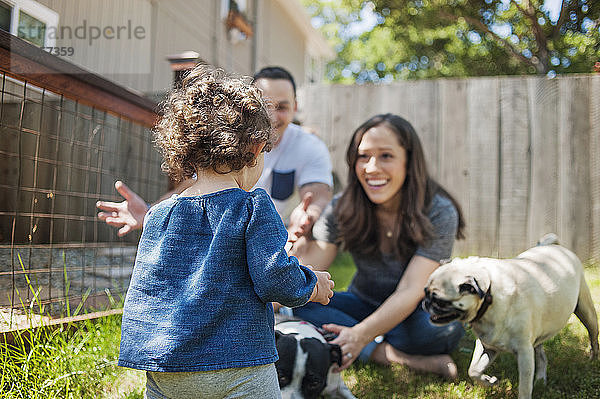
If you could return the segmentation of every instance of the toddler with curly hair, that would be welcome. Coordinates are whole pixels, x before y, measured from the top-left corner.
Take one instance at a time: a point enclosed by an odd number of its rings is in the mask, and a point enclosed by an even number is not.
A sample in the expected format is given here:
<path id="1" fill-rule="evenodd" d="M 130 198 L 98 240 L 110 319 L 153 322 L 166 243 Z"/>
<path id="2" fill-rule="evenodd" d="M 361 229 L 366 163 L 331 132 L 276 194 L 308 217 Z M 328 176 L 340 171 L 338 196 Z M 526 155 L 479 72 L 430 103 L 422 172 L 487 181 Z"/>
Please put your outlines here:
<path id="1" fill-rule="evenodd" d="M 278 359 L 275 345 L 272 301 L 294 307 L 313 301 L 327 304 L 332 295 L 333 282 L 327 272 L 314 272 L 286 254 L 287 232 L 268 194 L 262 189 L 250 191 L 260 176 L 263 165 L 263 153 L 271 146 L 271 126 L 266 105 L 259 90 L 247 79 L 231 76 L 220 70 L 198 65 L 184 80 L 180 88 L 173 91 L 167 100 L 164 115 L 155 132 L 155 140 L 164 157 L 163 168 L 177 180 L 197 175 L 196 183 L 181 193 L 152 207 L 146 216 L 130 284 L 124 304 L 119 365 L 147 371 L 146 398 L 281 398 L 274 362 Z"/>

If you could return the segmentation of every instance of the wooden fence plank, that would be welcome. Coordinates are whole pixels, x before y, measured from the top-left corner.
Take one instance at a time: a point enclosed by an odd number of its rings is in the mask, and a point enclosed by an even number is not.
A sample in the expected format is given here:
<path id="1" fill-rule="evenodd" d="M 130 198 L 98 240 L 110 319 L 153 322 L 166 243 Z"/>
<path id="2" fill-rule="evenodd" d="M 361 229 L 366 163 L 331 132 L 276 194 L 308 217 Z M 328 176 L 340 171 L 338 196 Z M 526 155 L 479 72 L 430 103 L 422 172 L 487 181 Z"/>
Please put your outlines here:
<path id="1" fill-rule="evenodd" d="M 390 99 L 393 103 L 393 105 L 390 105 L 391 112 L 404 118 L 412 123 L 412 120 L 414 116 L 411 112 L 409 100 L 413 95 L 411 91 L 411 82 L 399 82 L 391 85 L 394 95 Z"/>
<path id="2" fill-rule="evenodd" d="M 437 176 L 439 171 L 438 162 L 438 151 L 439 147 L 438 140 L 438 125 L 437 120 L 438 116 L 437 103 L 438 102 L 437 83 L 430 80 L 426 81 L 409 82 L 409 91 L 404 94 L 409 105 L 409 115 L 408 120 L 414 127 L 421 141 L 430 172 L 433 176 Z"/>
<path id="3" fill-rule="evenodd" d="M 361 104 L 356 110 L 360 120 L 352 130 L 354 130 L 358 125 L 375 115 L 383 113 L 382 104 L 383 99 L 381 95 L 382 92 L 379 87 L 372 84 L 365 84 L 362 88 L 360 95 L 356 92 L 354 92 L 355 99 Z"/>
<path id="4" fill-rule="evenodd" d="M 469 163 L 470 159 L 469 155 L 467 104 L 467 82 L 463 80 L 448 80 L 440 80 L 439 87 L 439 131 L 444 133 L 439 136 L 439 167 L 438 180 L 460 204 L 466 221 L 470 221 L 469 210 Z M 469 253 L 468 240 L 456 241 L 454 253 Z M 467 235 L 470 227 L 467 223 Z"/>
<path id="5" fill-rule="evenodd" d="M 331 109 L 330 105 L 332 96 L 328 94 L 330 90 L 329 86 L 323 86 L 319 85 L 299 90 L 298 95 L 298 108 L 297 117 L 300 122 L 309 130 L 313 129 L 316 134 L 323 139 L 323 140 L 328 145 L 331 138 L 330 130 L 331 128 Z M 310 112 L 306 112 L 309 108 Z"/>
<path id="6" fill-rule="evenodd" d="M 554 79 L 536 78 L 528 81 L 530 117 L 531 123 L 531 190 L 529 206 L 528 230 L 529 234 L 528 242 L 535 242 L 543 235 L 550 232 L 558 233 L 558 182 L 559 168 L 558 159 L 559 147 L 558 108 L 559 98 L 558 81 Z"/>
<path id="7" fill-rule="evenodd" d="M 590 124 L 590 156 L 589 171 L 590 169 L 591 219 L 590 256 L 596 262 L 600 262 L 600 74 L 590 78 L 590 102 L 589 106 Z"/>
<path id="8" fill-rule="evenodd" d="M 346 149 L 353 131 L 358 125 L 356 113 L 357 94 L 351 86 L 335 86 L 331 88 L 335 94 L 335 100 L 332 104 L 332 111 L 334 127 L 330 133 L 332 134 L 329 148 L 332 155 L 333 170 L 337 178 L 344 186 L 347 182 Z"/>
<path id="9" fill-rule="evenodd" d="M 528 208 L 530 164 L 529 151 L 530 140 L 529 135 L 529 118 L 527 95 L 527 86 L 523 83 L 524 78 L 513 78 L 500 80 L 500 186 L 498 240 L 499 257 L 512 257 L 518 254 L 524 242 L 527 238 L 527 218 Z"/>
<path id="10" fill-rule="evenodd" d="M 559 135 L 560 141 L 559 164 L 559 236 L 562 243 L 583 257 L 583 254 L 589 254 L 590 220 L 589 155 L 589 133 L 590 129 L 589 112 L 589 87 L 586 80 L 581 78 L 559 78 L 559 85 Z"/>
<path id="11" fill-rule="evenodd" d="M 474 252 L 479 255 L 497 255 L 498 191 L 498 172 L 499 153 L 498 130 L 499 107 L 498 100 L 498 79 L 492 78 L 471 80 L 469 84 L 468 91 L 468 134 L 470 145 L 470 189 L 469 214 L 470 236 L 474 237 L 476 241 L 472 243 Z"/>
<path id="12" fill-rule="evenodd" d="M 402 89 L 402 85 L 396 84 L 390 84 L 377 87 L 380 94 L 379 96 L 379 107 L 377 113 L 388 113 L 395 114 L 401 116 L 406 113 L 402 106 L 404 103 L 403 99 L 406 94 L 406 91 Z"/>

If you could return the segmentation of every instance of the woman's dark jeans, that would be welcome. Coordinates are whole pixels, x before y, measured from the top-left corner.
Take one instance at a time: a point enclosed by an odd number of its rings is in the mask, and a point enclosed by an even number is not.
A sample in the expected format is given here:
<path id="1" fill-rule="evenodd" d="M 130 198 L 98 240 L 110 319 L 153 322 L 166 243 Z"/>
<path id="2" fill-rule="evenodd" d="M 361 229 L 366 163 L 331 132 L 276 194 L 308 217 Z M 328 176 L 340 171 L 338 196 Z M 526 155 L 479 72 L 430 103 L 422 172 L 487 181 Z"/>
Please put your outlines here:
<path id="1" fill-rule="evenodd" d="M 383 339 L 399 351 L 409 354 L 429 355 L 440 354 L 446 354 L 452 351 L 464 334 L 464 330 L 459 321 L 440 326 L 434 325 L 430 322 L 428 313 L 421 309 L 420 304 L 412 314 L 385 335 Z M 313 324 L 318 327 L 328 323 L 332 323 L 344 326 L 352 326 L 358 323 L 375 311 L 377 307 L 366 303 L 351 292 L 336 292 L 327 306 L 311 302 L 301 307 L 293 309 L 293 315 Z M 359 359 L 363 361 L 368 360 L 377 343 L 373 341 L 362 350 Z"/>

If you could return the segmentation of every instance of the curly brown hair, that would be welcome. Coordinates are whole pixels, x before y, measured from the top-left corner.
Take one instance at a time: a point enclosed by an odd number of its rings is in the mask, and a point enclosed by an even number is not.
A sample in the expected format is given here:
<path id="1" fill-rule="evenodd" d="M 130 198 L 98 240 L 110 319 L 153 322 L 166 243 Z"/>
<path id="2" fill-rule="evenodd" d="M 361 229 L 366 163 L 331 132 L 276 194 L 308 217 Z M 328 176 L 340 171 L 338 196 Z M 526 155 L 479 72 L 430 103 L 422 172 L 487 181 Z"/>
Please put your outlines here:
<path id="1" fill-rule="evenodd" d="M 272 131 L 266 103 L 260 91 L 251 84 L 251 78 L 229 74 L 221 69 L 199 64 L 183 79 L 181 87 L 173 90 L 164 104 L 163 116 L 155 128 L 154 134 L 155 142 L 164 159 L 162 167 L 176 182 L 193 176 L 197 169 L 210 169 L 222 174 L 238 171 L 247 166 L 253 166 L 257 159 L 251 149 L 258 144 L 266 143 L 264 151 L 269 151 L 272 144 Z"/>

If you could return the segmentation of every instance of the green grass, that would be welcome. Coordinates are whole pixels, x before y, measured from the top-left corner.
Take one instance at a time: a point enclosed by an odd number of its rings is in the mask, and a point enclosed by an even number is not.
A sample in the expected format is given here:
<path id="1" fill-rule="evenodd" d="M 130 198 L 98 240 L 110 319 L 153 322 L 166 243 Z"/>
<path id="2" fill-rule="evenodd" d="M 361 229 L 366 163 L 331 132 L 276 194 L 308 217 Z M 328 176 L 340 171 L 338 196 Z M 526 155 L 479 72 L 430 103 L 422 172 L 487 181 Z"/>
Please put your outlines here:
<path id="1" fill-rule="evenodd" d="M 70 399 L 107 397 L 142 398 L 144 393 L 140 387 L 134 386 L 125 378 L 123 384 L 117 383 L 120 376 L 132 374 L 116 366 L 120 339 L 121 319 L 120 314 L 93 320 L 88 320 L 51 327 L 46 327 L 42 319 L 41 327 L 13 332 L 11 343 L 7 343 L 6 336 L 0 338 L 0 398 L 22 398 L 33 399 L 60 398 Z M 39 299 L 40 288 L 35 286 L 25 274 L 33 299 L 30 304 L 21 303 L 21 307 L 25 310 L 28 324 L 37 319 L 32 309 L 45 310 Z M 80 305 L 73 311 L 67 302 L 65 317 L 78 316 L 89 293 L 89 290 L 83 297 Z M 66 278 L 66 265 L 65 267 L 65 284 L 68 292 L 69 283 Z M 25 269 L 19 255 L 20 267 Z M 136 375 L 135 380 L 141 380 L 141 375 Z M 127 391 L 123 396 L 119 396 L 120 392 Z M 109 296 L 111 303 L 115 304 L 113 299 Z M 22 293 L 17 293 L 20 298 Z"/>
<path id="2" fill-rule="evenodd" d="M 331 274 L 332 278 L 335 282 L 335 291 L 342 291 L 346 290 L 350 283 L 356 269 L 353 262 L 351 255 L 347 252 L 340 252 L 328 270 Z"/>
<path id="3" fill-rule="evenodd" d="M 120 315 L 104 317 L 100 320 L 80 322 L 77 329 L 67 326 L 54 330 L 43 328 L 36 329 L 30 334 L 17 335 L 14 346 L 0 343 L 0 365 L 2 372 L 0 379 L 0 398 L 98 398 L 102 393 L 107 391 L 121 371 L 116 365 L 120 336 Z"/>
<path id="4" fill-rule="evenodd" d="M 41 329 L 34 331 L 31 339 L 17 339 L 16 345 L 10 346 L 0 343 L 0 398 L 69 398 L 142 399 L 146 379 L 143 372 L 116 367 L 120 335 L 120 315 L 82 323 L 77 330 L 66 328 L 52 331 Z M 468 332 L 452 355 L 459 368 L 459 379 L 454 382 L 448 382 L 436 376 L 417 373 L 403 366 L 384 367 L 372 364 L 353 366 L 342 375 L 355 396 L 362 399 L 403 398 L 517 398 L 517 386 L 518 380 L 516 358 L 510 354 L 501 354 L 488 371 L 499 378 L 499 384 L 491 389 L 472 384 L 466 373 L 470 360 L 474 339 L 472 333 Z M 588 360 L 589 343 L 586 330 L 574 316 L 568 325 L 554 338 L 545 344 L 548 361 L 548 385 L 537 384 L 534 389 L 534 398 L 600 398 L 600 361 Z M 339 290 L 346 289 L 355 268 L 348 254 L 340 254 L 330 269 Z M 586 276 L 599 313 L 600 309 L 600 267 L 586 268 Z"/>

